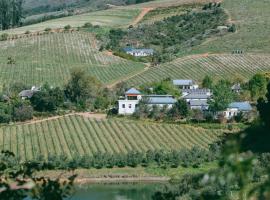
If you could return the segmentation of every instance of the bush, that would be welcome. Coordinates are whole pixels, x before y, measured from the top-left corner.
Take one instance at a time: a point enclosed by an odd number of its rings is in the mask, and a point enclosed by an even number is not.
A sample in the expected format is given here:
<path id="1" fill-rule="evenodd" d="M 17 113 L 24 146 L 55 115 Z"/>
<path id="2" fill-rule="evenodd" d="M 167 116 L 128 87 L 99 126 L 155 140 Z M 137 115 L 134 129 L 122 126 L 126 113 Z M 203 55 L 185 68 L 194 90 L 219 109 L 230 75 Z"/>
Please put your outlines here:
<path id="1" fill-rule="evenodd" d="M 65 31 L 67 31 L 71 29 L 71 26 L 70 25 L 66 25 L 64 28 Z"/>
<path id="2" fill-rule="evenodd" d="M 22 105 L 22 106 L 16 108 L 15 106 L 13 114 L 13 120 L 16 121 L 24 121 L 31 120 L 33 117 L 33 108 L 30 106 L 26 105 Z"/>
<path id="3" fill-rule="evenodd" d="M 11 115 L 7 114 L 0 114 L 0 123 L 9 123 L 11 120 Z"/>
<path id="4" fill-rule="evenodd" d="M 48 27 L 43 30 L 46 32 L 50 32 L 52 29 Z"/>
<path id="5" fill-rule="evenodd" d="M 2 34 L 0 36 L 0 41 L 6 41 L 7 40 L 9 35 L 6 33 Z"/>
<path id="6" fill-rule="evenodd" d="M 90 28 L 94 26 L 89 22 L 88 22 L 84 24 L 83 27 L 84 28 Z"/>

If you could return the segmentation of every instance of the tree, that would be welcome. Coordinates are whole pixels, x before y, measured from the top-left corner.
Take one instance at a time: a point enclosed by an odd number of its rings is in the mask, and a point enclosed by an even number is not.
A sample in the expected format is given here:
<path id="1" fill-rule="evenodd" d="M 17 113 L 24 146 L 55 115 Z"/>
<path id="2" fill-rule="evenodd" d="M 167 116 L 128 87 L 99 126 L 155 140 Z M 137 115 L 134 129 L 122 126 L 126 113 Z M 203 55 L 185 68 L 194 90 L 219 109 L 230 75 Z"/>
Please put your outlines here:
<path id="1" fill-rule="evenodd" d="M 21 121 L 31 120 L 33 117 L 33 109 L 30 103 L 30 102 L 19 100 L 18 101 L 17 100 L 13 106 L 13 110 L 12 115 L 14 121 Z"/>
<path id="2" fill-rule="evenodd" d="M 267 91 L 267 78 L 262 74 L 255 74 L 250 80 L 248 86 L 249 84 L 249 90 L 251 94 L 251 97 L 255 100 L 259 99 L 260 97 L 264 97 Z"/>
<path id="3" fill-rule="evenodd" d="M 202 86 L 203 88 L 207 88 L 211 89 L 213 85 L 213 80 L 210 76 L 206 75 L 203 80 L 202 82 Z"/>
<path id="4" fill-rule="evenodd" d="M 62 105 L 64 101 L 64 92 L 59 87 L 55 88 L 50 88 L 46 83 L 41 89 L 41 91 L 35 92 L 30 100 L 33 107 L 36 111 L 43 112 L 51 112 L 56 110 L 57 108 L 58 107 Z"/>
<path id="5" fill-rule="evenodd" d="M 228 81 L 224 80 L 221 80 L 214 86 L 213 91 L 213 96 L 212 100 L 209 100 L 209 109 L 214 112 L 224 111 L 233 100 L 234 99 L 234 95 L 231 89 L 230 83 Z"/>
<path id="6" fill-rule="evenodd" d="M 11 27 L 14 27 L 20 24 L 21 23 L 22 13 L 22 5 L 23 1 L 21 0 L 0 0 L 0 28 L 1 26 L 2 30 L 5 30 Z"/>
<path id="7" fill-rule="evenodd" d="M 168 117 L 172 119 L 184 118 L 188 117 L 188 116 L 190 113 L 190 109 L 186 101 L 182 99 L 178 100 L 168 112 Z"/>
<path id="8" fill-rule="evenodd" d="M 77 103 L 81 103 L 85 104 L 87 100 L 91 102 L 89 103 L 93 103 L 96 97 L 100 94 L 101 88 L 101 83 L 94 77 L 89 76 L 83 69 L 79 68 L 73 68 L 71 72 L 71 77 L 66 86 L 65 87 L 65 94 L 68 99 L 72 102 Z"/>
<path id="9" fill-rule="evenodd" d="M 266 96 L 266 100 L 265 100 L 262 98 L 261 97 L 258 101 L 257 108 L 259 112 L 261 120 L 264 124 L 265 125 L 269 127 L 270 127 L 270 81 L 267 87 L 267 91 L 268 91 Z"/>
<path id="10" fill-rule="evenodd" d="M 13 200 L 22 200 L 27 198 L 45 200 L 62 200 L 70 197 L 73 192 L 73 183 L 76 176 L 72 176 L 68 178 L 65 182 L 61 182 L 59 178 L 55 180 L 43 177 L 35 177 L 34 173 L 42 168 L 42 164 L 33 162 L 25 162 L 21 163 L 15 156 L 12 152 L 2 151 L 0 154 L 0 189 L 1 187 L 0 195 L 0 199 Z"/>

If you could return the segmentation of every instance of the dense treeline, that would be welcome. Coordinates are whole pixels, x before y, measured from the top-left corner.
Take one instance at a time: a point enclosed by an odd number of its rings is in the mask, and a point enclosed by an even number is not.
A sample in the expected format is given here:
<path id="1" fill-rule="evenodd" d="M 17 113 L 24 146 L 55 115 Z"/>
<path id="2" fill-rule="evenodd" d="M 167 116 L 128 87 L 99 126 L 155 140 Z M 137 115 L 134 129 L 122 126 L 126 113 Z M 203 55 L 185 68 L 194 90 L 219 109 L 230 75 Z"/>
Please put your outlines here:
<path id="1" fill-rule="evenodd" d="M 127 167 L 134 167 L 141 166 L 146 167 L 150 165 L 155 165 L 164 168 L 176 168 L 180 166 L 185 167 L 199 168 L 202 164 L 216 160 L 219 156 L 220 152 L 220 146 L 216 144 L 211 145 L 209 150 L 194 147 L 193 149 L 184 149 L 171 151 L 157 150 L 150 150 L 146 152 L 130 151 L 126 154 L 122 153 L 113 153 L 115 154 L 98 152 L 91 156 L 86 156 L 74 155 L 72 159 L 69 158 L 65 155 L 49 155 L 47 162 L 44 157 L 40 156 L 30 162 L 36 163 L 42 169 L 72 169 L 83 168 L 87 169 L 91 168 L 102 169 L 100 168 Z"/>
<path id="2" fill-rule="evenodd" d="M 0 29 L 5 30 L 11 27 L 16 27 L 16 26 L 20 25 L 22 17 L 22 6 L 23 0 L 0 0 Z"/>

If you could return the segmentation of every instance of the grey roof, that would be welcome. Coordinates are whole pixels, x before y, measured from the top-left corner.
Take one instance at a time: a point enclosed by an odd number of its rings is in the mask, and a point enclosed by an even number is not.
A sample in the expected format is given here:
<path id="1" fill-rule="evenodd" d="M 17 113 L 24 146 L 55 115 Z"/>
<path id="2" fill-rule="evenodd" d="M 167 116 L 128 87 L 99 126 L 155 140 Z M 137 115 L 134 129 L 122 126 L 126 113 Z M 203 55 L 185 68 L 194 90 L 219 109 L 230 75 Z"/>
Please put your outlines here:
<path id="1" fill-rule="evenodd" d="M 234 102 L 230 104 L 229 107 L 230 108 L 236 108 L 241 111 L 252 111 L 252 108 L 249 102 Z"/>
<path id="2" fill-rule="evenodd" d="M 20 92 L 19 95 L 20 97 L 24 97 L 31 98 L 33 95 L 35 91 L 31 90 L 24 90 Z"/>
<path id="3" fill-rule="evenodd" d="M 206 94 L 211 92 L 211 90 L 209 89 L 203 88 L 205 89 L 183 89 L 182 91 L 183 93 L 196 94 Z"/>
<path id="4" fill-rule="evenodd" d="M 189 94 L 183 97 L 183 99 L 208 99 L 209 97 L 209 95 L 203 94 L 196 94 L 190 93 L 192 94 Z"/>
<path id="5" fill-rule="evenodd" d="M 148 104 L 166 104 L 164 105 L 168 104 L 172 104 L 176 103 L 176 101 L 173 97 L 169 97 L 169 96 L 167 97 L 148 97 Z"/>
<path id="6" fill-rule="evenodd" d="M 209 106 L 209 103 L 208 105 L 207 100 L 192 100 L 188 103 L 190 103 L 190 106 Z"/>
<path id="7" fill-rule="evenodd" d="M 194 81 L 192 80 L 173 80 L 173 84 L 177 86 L 189 86 L 194 84 Z"/>
<path id="8" fill-rule="evenodd" d="M 132 88 L 128 90 L 128 92 L 127 90 L 125 94 L 128 95 L 140 95 L 141 94 L 140 91 L 136 90 L 138 89 Z"/>

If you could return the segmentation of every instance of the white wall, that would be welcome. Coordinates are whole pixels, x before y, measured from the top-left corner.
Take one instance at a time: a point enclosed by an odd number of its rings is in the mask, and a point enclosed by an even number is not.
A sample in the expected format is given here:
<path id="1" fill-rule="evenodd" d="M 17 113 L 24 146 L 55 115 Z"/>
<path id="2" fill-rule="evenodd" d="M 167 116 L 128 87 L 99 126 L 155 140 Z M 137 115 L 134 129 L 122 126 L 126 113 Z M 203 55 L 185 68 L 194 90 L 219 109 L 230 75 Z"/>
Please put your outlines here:
<path id="1" fill-rule="evenodd" d="M 136 108 L 136 106 L 139 102 L 139 100 L 120 100 L 118 101 L 119 105 L 118 113 L 121 115 L 130 115 L 134 113 Z"/>
<path id="2" fill-rule="evenodd" d="M 231 109 L 227 109 L 224 113 L 225 116 L 223 116 L 227 119 L 230 119 L 237 115 L 239 112 L 237 108 L 229 108 Z"/>

